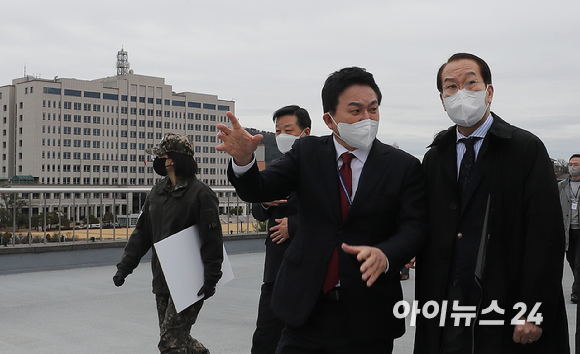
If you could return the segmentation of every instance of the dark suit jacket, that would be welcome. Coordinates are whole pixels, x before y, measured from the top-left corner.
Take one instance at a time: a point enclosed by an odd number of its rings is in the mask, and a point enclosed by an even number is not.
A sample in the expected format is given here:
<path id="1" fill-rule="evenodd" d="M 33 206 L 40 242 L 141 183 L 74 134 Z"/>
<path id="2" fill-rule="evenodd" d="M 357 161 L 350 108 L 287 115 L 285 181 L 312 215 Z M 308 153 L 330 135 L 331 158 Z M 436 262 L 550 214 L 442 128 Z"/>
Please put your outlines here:
<path id="1" fill-rule="evenodd" d="M 299 207 L 297 231 L 294 240 L 287 251 L 276 280 L 271 306 L 276 315 L 291 326 L 300 326 L 308 319 L 320 295 L 330 258 L 334 248 L 344 242 L 351 245 L 370 245 L 382 250 L 390 262 L 388 272 L 380 276 L 370 289 L 361 279 L 360 264 L 355 257 L 339 250 L 339 271 L 343 310 L 348 317 L 353 335 L 361 340 L 395 338 L 404 334 L 404 320 L 393 317 L 393 308 L 396 302 L 402 299 L 399 269 L 412 258 L 424 240 L 425 224 L 424 182 L 421 173 L 419 161 L 408 154 L 375 140 L 363 170 L 355 197 L 346 218 L 342 220 L 340 210 L 338 174 L 335 149 L 332 136 L 308 137 L 297 140 L 290 152 L 261 172 L 254 166 L 240 178 L 235 178 L 230 166 L 229 173 L 230 180 L 243 200 L 256 202 L 283 198 L 293 191 L 297 194 Z"/>
<path id="2" fill-rule="evenodd" d="M 431 300 L 441 303 L 446 297 L 446 290 L 452 268 L 458 232 L 462 232 L 461 243 L 467 238 L 480 239 L 482 219 L 486 204 L 485 197 L 489 192 L 491 205 L 488 231 L 489 239 L 486 250 L 479 310 L 486 309 L 494 299 L 506 315 L 500 316 L 494 312 L 477 319 L 504 320 L 504 325 L 475 325 L 475 353 L 569 353 L 567 322 L 561 284 L 563 267 L 564 241 L 562 217 L 553 166 L 542 142 L 531 133 L 510 125 L 493 113 L 494 122 L 484 140 L 479 154 L 475 174 L 480 180 L 470 181 L 467 191 L 469 202 L 460 209 L 457 179 L 456 133 L 455 126 L 437 137 L 423 160 L 428 196 L 428 238 L 422 254 L 417 255 L 416 294 L 420 306 Z M 514 306 L 518 301 L 526 304 L 528 315 L 536 303 L 542 303 L 539 311 L 543 317 L 543 333 L 539 341 L 529 345 L 515 344 L 512 339 L 514 326 L 509 323 L 518 313 Z M 441 329 L 438 316 L 432 319 L 418 316 L 416 329 L 415 354 L 438 353 L 441 343 Z"/>
<path id="3" fill-rule="evenodd" d="M 266 250 L 265 255 L 264 276 L 263 281 L 267 283 L 274 283 L 285 252 L 291 243 L 295 235 L 297 219 L 297 202 L 294 192 L 287 198 L 287 202 L 282 204 L 265 209 L 260 202 L 252 204 L 252 214 L 258 221 L 268 221 L 267 225 L 268 231 L 265 241 Z M 277 225 L 276 219 L 280 219 L 286 217 L 288 218 L 287 228 L 288 226 L 289 239 L 279 244 L 272 241 L 270 228 Z"/>

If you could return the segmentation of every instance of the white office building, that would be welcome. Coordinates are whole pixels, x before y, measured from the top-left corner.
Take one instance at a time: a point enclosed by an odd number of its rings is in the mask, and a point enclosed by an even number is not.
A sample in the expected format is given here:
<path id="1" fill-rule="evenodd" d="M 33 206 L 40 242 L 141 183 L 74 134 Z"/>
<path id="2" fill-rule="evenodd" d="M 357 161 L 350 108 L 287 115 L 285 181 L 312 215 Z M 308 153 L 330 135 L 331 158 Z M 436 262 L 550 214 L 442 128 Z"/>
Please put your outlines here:
<path id="1" fill-rule="evenodd" d="M 45 79 L 30 76 L 14 79 L 10 85 L 0 87 L 1 134 L 0 139 L 0 179 L 8 183 L 16 183 L 64 186 L 68 185 L 91 186 L 152 186 L 159 177 L 153 170 L 151 156 L 147 156 L 144 150 L 155 145 L 169 132 L 187 135 L 194 141 L 195 158 L 199 165 L 198 178 L 211 186 L 228 186 L 226 171 L 229 158 L 227 154 L 215 150 L 218 123 L 230 124 L 225 112 L 235 112 L 235 101 L 219 99 L 216 95 L 189 92 L 175 93 L 163 78 L 134 74 L 129 68 L 126 51 L 121 50 L 118 54 L 117 75 L 93 80 L 83 80 L 64 78 Z M 77 218 L 85 214 L 84 210 L 76 210 Z M 95 209 L 88 212 L 93 215 L 102 214 Z M 136 210 L 128 205 L 130 211 Z"/>

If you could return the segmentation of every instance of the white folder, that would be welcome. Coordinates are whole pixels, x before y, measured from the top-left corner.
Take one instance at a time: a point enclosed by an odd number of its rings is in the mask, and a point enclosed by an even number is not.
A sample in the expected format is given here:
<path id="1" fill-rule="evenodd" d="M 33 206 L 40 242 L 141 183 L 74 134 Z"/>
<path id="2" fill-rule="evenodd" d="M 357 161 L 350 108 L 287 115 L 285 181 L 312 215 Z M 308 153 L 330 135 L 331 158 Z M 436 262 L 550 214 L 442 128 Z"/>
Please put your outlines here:
<path id="1" fill-rule="evenodd" d="M 204 284 L 204 267 L 200 252 L 201 242 L 197 225 L 193 225 L 162 240 L 154 244 L 155 249 L 163 271 L 170 293 L 178 313 L 195 303 L 204 297 L 196 295 Z M 235 278 L 224 246 L 223 251 L 222 276 L 217 285 L 218 287 Z"/>

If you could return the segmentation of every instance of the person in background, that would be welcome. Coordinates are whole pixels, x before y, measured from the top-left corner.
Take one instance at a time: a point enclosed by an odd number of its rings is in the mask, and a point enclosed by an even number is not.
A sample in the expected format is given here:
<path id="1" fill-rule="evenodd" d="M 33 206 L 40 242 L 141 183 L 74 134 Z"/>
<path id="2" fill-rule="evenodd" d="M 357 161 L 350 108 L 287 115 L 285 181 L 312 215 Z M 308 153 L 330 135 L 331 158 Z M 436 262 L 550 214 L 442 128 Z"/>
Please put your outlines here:
<path id="1" fill-rule="evenodd" d="M 572 287 L 572 291 L 570 299 L 572 303 L 576 304 L 578 300 L 578 280 L 580 269 L 580 226 L 578 202 L 579 202 L 580 180 L 580 154 L 575 154 L 570 157 L 568 167 L 569 177 L 558 184 L 561 205 L 562 209 L 567 248 L 566 255 L 567 260 L 572 270 L 574 279 Z"/>
<path id="2" fill-rule="evenodd" d="M 273 314 L 270 306 L 270 302 L 275 280 L 286 249 L 291 243 L 296 230 L 297 216 L 297 203 L 294 191 L 287 198 L 270 202 L 256 203 L 252 204 L 252 214 L 258 221 L 267 221 L 268 233 L 265 242 L 266 248 L 263 281 L 258 308 L 258 315 L 255 329 L 253 336 L 251 354 L 274 354 L 284 325 L 283 321 Z M 290 105 L 278 109 L 273 115 L 277 145 L 280 152 L 285 153 L 290 150 L 295 140 L 310 135 L 311 121 L 309 114 L 305 109 L 295 105 Z"/>
<path id="3" fill-rule="evenodd" d="M 196 178 L 197 164 L 193 157 L 194 151 L 191 140 L 186 136 L 168 133 L 157 147 L 146 149 L 146 153 L 155 155 L 154 169 L 157 174 L 165 177 L 153 187 L 146 200 L 134 230 L 129 239 L 113 279 L 115 286 L 123 286 L 126 277 L 138 266 L 141 259 L 155 243 L 193 225 L 197 225 L 201 242 L 201 255 L 204 266 L 204 274 L 205 282 L 197 295 L 204 298 L 181 312 L 177 313 L 154 247 L 151 262 L 153 277 L 153 289 L 156 299 L 160 331 L 159 351 L 164 354 L 183 353 L 209 353 L 208 349 L 191 336 L 190 332 L 205 301 L 214 294 L 216 285 L 222 274 L 221 265 L 223 258 L 223 238 L 219 215 L 218 200 L 213 190 Z"/>

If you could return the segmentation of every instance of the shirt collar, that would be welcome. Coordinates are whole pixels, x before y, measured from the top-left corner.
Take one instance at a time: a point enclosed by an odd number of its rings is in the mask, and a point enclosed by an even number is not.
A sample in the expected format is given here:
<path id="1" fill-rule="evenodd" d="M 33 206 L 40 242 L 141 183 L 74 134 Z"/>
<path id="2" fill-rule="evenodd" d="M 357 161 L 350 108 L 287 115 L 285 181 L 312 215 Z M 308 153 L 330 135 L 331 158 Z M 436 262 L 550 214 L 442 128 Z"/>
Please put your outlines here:
<path id="1" fill-rule="evenodd" d="M 366 159 L 367 159 L 369 154 L 372 147 L 372 146 L 366 149 L 356 149 L 353 151 L 349 151 L 336 140 L 336 137 L 333 133 L 333 140 L 336 152 L 336 161 L 339 161 L 338 160 L 343 153 L 348 152 L 352 153 L 358 160 L 362 161 L 363 164 L 366 163 Z"/>
<path id="2" fill-rule="evenodd" d="M 184 188 L 188 185 L 189 179 L 187 178 L 180 178 L 176 185 L 174 187 L 171 183 L 171 179 L 167 176 L 162 181 L 163 189 L 168 192 L 170 192 L 178 190 Z"/>
<path id="3" fill-rule="evenodd" d="M 494 121 L 493 117 L 490 112 L 487 118 L 482 125 L 475 130 L 469 137 L 477 137 L 483 139 L 491 127 Z M 463 138 L 468 138 L 459 132 L 458 128 L 456 128 L 457 136 L 456 142 L 460 142 L 458 141 Z"/>

